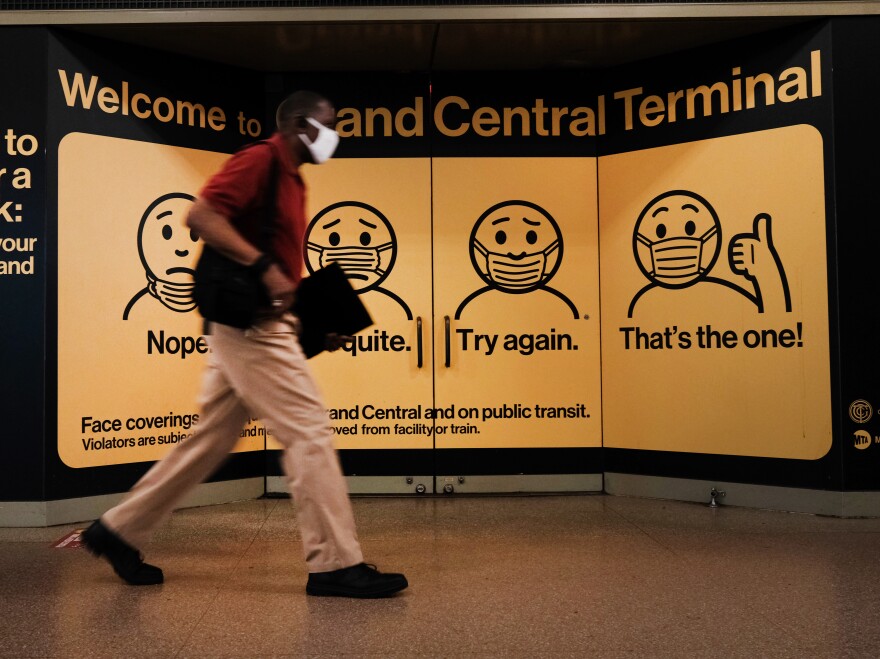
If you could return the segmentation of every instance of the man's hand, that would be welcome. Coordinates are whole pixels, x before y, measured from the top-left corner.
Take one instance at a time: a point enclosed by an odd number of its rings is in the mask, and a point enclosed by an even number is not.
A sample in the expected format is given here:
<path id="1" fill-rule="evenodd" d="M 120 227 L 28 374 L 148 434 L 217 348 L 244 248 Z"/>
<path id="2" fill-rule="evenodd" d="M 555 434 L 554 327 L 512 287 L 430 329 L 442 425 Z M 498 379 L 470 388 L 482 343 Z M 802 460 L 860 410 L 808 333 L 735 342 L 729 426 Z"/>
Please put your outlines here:
<path id="1" fill-rule="evenodd" d="M 325 347 L 328 351 L 333 352 L 345 346 L 346 343 L 353 341 L 353 337 L 334 333 L 331 333 L 325 336 Z"/>
<path id="2" fill-rule="evenodd" d="M 263 274 L 262 281 L 268 294 L 272 310 L 278 317 L 290 309 L 293 303 L 296 286 L 284 273 L 278 265 L 273 263 L 267 269 Z"/>

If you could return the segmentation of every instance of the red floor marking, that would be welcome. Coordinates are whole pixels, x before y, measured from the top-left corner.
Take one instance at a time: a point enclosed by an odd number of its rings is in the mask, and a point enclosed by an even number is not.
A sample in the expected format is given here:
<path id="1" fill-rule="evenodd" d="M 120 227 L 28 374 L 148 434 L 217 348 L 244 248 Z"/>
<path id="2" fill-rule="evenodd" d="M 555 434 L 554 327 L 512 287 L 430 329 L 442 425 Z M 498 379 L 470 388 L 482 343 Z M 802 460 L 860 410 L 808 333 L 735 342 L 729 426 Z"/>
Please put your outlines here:
<path id="1" fill-rule="evenodd" d="M 78 529 L 69 533 L 51 545 L 51 548 L 78 548 L 82 546 L 81 538 L 81 534 L 85 529 Z"/>

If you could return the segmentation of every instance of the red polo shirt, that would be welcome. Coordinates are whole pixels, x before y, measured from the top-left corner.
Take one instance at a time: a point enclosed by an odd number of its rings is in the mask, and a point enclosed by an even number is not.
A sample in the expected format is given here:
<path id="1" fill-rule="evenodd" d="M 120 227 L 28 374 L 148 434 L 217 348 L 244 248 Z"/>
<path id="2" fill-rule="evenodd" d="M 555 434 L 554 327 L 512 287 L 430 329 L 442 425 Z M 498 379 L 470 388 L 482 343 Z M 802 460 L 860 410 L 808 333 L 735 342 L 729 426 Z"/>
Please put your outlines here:
<path id="1" fill-rule="evenodd" d="M 260 228 L 266 217 L 264 208 L 271 160 L 273 155 L 277 162 L 276 230 L 270 254 L 294 282 L 299 283 L 303 270 L 303 239 L 307 224 L 305 213 L 306 190 L 304 182 L 291 159 L 289 148 L 281 134 L 276 132 L 267 142 L 248 147 L 233 155 L 215 175 L 206 183 L 199 196 L 215 210 L 228 218 L 245 239 L 261 249 Z"/>

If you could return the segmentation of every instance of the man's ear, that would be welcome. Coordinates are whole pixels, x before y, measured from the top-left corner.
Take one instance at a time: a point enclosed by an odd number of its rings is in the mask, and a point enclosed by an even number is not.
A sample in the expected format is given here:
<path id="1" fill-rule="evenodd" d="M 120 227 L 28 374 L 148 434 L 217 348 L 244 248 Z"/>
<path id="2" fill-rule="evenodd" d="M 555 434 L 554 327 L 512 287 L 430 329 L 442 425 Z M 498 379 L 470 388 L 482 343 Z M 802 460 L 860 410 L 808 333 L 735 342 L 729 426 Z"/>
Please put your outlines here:
<path id="1" fill-rule="evenodd" d="M 299 133 L 305 133 L 307 129 L 308 123 L 305 115 L 298 114 L 291 117 L 291 125 L 292 129 Z"/>
<path id="2" fill-rule="evenodd" d="M 297 114 L 288 117 L 284 124 L 280 126 L 280 130 L 284 133 L 293 134 L 298 134 L 306 132 L 307 122 L 305 116 Z"/>

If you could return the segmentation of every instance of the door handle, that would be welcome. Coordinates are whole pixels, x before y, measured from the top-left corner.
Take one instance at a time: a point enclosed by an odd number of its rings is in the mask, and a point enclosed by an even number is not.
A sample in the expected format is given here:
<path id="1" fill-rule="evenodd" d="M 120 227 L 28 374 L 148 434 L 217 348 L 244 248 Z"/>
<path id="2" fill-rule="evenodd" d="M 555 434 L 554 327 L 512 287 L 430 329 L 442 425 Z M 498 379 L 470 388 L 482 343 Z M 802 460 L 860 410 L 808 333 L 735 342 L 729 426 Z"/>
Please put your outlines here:
<path id="1" fill-rule="evenodd" d="M 419 369 L 423 368 L 423 322 L 420 315 L 417 319 L 417 366 Z"/>
<path id="2" fill-rule="evenodd" d="M 444 318 L 445 322 L 445 367 L 448 368 L 451 366 L 451 325 L 450 316 L 446 315 Z"/>

